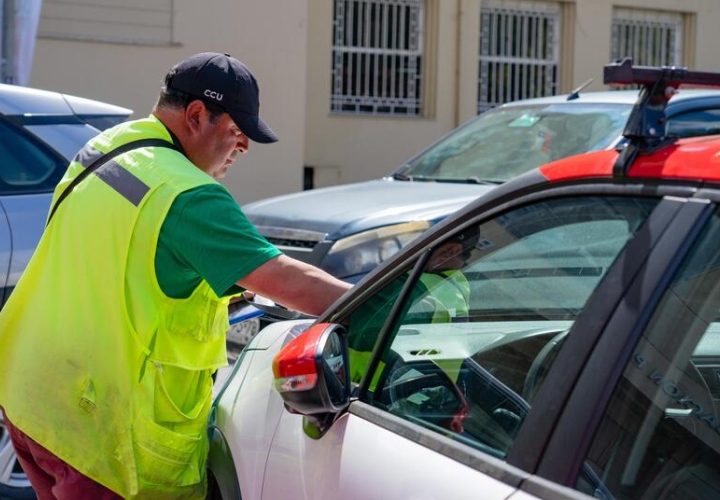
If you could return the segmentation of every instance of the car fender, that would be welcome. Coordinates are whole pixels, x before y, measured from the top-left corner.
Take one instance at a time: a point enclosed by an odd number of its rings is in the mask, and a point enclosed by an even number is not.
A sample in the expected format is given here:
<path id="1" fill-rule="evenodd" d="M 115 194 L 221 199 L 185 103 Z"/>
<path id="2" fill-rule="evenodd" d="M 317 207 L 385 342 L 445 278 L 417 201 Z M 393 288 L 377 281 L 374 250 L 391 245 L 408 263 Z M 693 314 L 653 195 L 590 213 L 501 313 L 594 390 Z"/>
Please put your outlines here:
<path id="1" fill-rule="evenodd" d="M 275 322 L 261 331 L 243 351 L 225 385 L 221 390 L 216 400 L 210 430 L 216 445 L 215 463 L 210 465 L 214 476 L 223 475 L 227 461 L 234 463 L 237 480 L 243 498 L 250 499 L 260 498 L 265 467 L 271 443 L 284 408 L 282 400 L 274 389 L 271 365 L 273 357 L 286 341 L 311 324 L 311 320 Z M 222 451 L 223 443 L 227 443 L 226 451 Z M 231 484 L 225 488 L 233 489 Z"/>

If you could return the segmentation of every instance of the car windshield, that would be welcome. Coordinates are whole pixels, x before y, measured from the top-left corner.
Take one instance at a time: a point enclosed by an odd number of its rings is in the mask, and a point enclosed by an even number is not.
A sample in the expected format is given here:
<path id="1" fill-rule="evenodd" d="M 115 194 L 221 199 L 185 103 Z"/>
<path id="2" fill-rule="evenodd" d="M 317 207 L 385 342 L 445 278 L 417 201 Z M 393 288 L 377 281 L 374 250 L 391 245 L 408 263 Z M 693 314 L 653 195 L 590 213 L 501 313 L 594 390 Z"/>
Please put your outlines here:
<path id="1" fill-rule="evenodd" d="M 632 108 L 632 104 L 589 104 L 572 102 L 541 105 L 515 106 L 488 111 L 437 143 L 396 173 L 396 177 L 417 180 L 478 183 L 500 183 L 550 161 L 584 152 L 603 149 L 611 145 L 620 136 Z"/>

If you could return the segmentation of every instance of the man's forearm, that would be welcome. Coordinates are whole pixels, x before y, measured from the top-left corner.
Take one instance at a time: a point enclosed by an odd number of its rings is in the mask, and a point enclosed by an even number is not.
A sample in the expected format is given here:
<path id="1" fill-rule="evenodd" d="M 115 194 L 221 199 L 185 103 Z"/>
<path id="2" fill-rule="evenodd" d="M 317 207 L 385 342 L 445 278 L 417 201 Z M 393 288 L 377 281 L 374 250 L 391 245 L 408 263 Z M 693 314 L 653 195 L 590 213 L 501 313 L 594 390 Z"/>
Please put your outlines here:
<path id="1" fill-rule="evenodd" d="M 245 277 L 238 281 L 238 285 L 264 296 L 290 309 L 313 315 L 319 315 L 352 286 L 318 268 L 292 258 L 282 255 L 266 263 Z"/>

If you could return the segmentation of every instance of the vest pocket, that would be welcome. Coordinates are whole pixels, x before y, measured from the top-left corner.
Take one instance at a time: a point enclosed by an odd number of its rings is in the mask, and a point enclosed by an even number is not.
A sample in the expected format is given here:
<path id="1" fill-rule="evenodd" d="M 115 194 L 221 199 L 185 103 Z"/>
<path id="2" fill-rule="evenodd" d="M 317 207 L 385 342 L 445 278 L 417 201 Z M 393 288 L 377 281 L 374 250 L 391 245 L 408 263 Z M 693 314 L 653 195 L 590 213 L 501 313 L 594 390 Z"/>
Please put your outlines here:
<path id="1" fill-rule="evenodd" d="M 204 443 L 202 436 L 192 436 L 172 431 L 143 417 L 136 417 L 133 428 L 133 436 L 138 477 L 140 483 L 163 486 L 185 486 L 199 483 L 201 479 L 198 456 Z"/>
<path id="2" fill-rule="evenodd" d="M 206 342 L 223 336 L 228 327 L 228 317 L 227 306 L 230 299 L 224 298 L 218 298 L 207 284 L 202 282 L 188 299 L 173 300 L 168 303 L 168 309 L 164 315 L 167 319 L 167 325 L 166 329 L 174 334 L 188 336 L 200 342 Z"/>
<path id="3" fill-rule="evenodd" d="M 154 407 L 154 413 L 155 421 L 159 423 L 182 424 L 198 427 L 197 432 L 203 432 L 212 399 L 212 383 L 211 370 L 189 370 L 167 365 L 155 370 Z"/>

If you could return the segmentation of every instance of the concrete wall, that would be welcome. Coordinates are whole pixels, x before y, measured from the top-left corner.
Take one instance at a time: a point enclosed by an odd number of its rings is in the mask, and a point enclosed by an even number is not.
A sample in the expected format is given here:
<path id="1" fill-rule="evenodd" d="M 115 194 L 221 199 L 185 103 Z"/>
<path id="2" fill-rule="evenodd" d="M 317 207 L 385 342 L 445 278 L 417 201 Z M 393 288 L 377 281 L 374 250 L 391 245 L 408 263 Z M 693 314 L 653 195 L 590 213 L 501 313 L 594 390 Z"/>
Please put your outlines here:
<path id="1" fill-rule="evenodd" d="M 306 162 L 317 170 L 316 184 L 321 185 L 357 181 L 384 175 L 454 127 L 475 116 L 477 93 L 479 23 L 482 0 L 438 0 L 426 3 L 427 11 L 437 14 L 428 16 L 429 46 L 434 48 L 434 53 L 428 55 L 435 69 L 426 85 L 434 94 L 427 116 L 406 118 L 337 115 L 329 112 L 332 23 L 332 2 L 310 2 L 308 53 L 308 101 L 306 139 Z M 718 51 L 713 49 L 720 41 L 715 28 L 720 22 L 720 3 L 716 0 L 688 0 L 680 4 L 674 0 L 568 0 L 563 2 L 563 39 L 560 89 L 566 93 L 591 78 L 593 82 L 587 90 L 600 90 L 605 88 L 602 83 L 602 65 L 610 61 L 612 6 L 633 7 L 693 14 L 697 22 L 691 23 L 684 64 L 694 68 L 720 70 Z"/>
<path id="2" fill-rule="evenodd" d="M 302 166 L 314 166 L 316 186 L 351 182 L 382 176 L 436 139 L 476 114 L 480 9 L 484 0 L 426 0 L 429 23 L 426 29 L 428 76 L 423 85 L 429 97 L 426 115 L 419 117 L 350 116 L 330 113 L 333 0 L 209 0 L 201 3 L 191 0 L 165 0 L 173 13 L 171 36 L 174 43 L 139 45 L 39 38 L 31 84 L 109 101 L 135 109 L 138 117 L 150 111 L 164 75 L 173 63 L 192 53 L 206 50 L 227 51 L 249 64 L 261 83 L 261 113 L 282 139 L 275 146 L 254 145 L 248 155 L 240 159 L 226 182 L 241 203 L 302 189 Z M 616 5 L 689 13 L 683 63 L 694 69 L 720 70 L 720 35 L 720 0 L 705 0 L 564 0 L 560 88 L 566 92 L 592 77 L 594 81 L 589 90 L 602 89 L 601 67 L 610 60 L 610 47 L 612 8 Z M 124 5 L 121 0 L 91 0 L 101 5 Z M 68 0 L 46 0 L 47 5 L 62 3 Z M 53 13 L 62 12 L 61 6 L 53 5 Z M 134 9 L 145 4 L 135 2 Z"/>
<path id="3" fill-rule="evenodd" d="M 307 164 L 321 170 L 321 176 L 328 176 L 328 170 L 341 183 L 351 182 L 381 176 L 389 172 L 403 161 L 426 146 L 430 141 L 454 127 L 456 122 L 457 94 L 457 24 L 459 0 L 436 0 L 438 17 L 430 21 L 437 24 L 430 28 L 437 32 L 434 63 L 435 71 L 429 78 L 434 81 L 425 83 L 435 87 L 435 103 L 431 107 L 429 117 L 354 116 L 330 114 L 331 81 L 329 73 L 331 67 L 332 41 L 332 2 L 310 2 L 309 31 L 313 35 L 308 42 L 308 127 L 306 131 L 306 152 Z"/>
<path id="4" fill-rule="evenodd" d="M 253 144 L 249 153 L 238 160 L 225 181 L 241 203 L 280 193 L 296 191 L 302 188 L 302 167 L 304 163 L 304 147 L 306 76 L 307 0 L 275 0 L 251 1 L 217 0 L 202 2 L 191 0 L 174 0 L 173 44 L 141 45 L 47 38 L 38 38 L 30 85 L 104 100 L 134 109 L 136 118 L 148 114 L 157 97 L 164 75 L 174 63 L 193 53 L 204 51 L 228 52 L 243 61 L 252 69 L 260 84 L 261 115 L 280 137 L 280 142 L 270 145 Z"/>
<path id="5" fill-rule="evenodd" d="M 709 0 L 685 0 L 681 2 L 674 0 L 626 0 L 616 2 L 605 0 L 575 0 L 576 13 L 573 33 L 574 41 L 572 60 L 572 86 L 580 85 L 589 78 L 594 78 L 593 82 L 587 89 L 592 90 L 601 90 L 605 88 L 602 84 L 602 64 L 610 61 L 612 11 L 614 6 L 626 8 L 642 8 L 688 14 L 691 20 L 685 42 L 683 65 L 693 69 L 712 71 L 720 71 L 720 53 L 716 50 L 720 40 L 716 26 L 720 23 L 720 2 Z"/>

